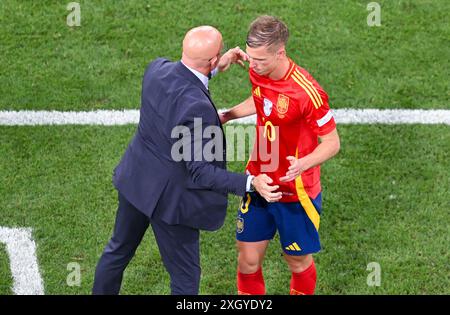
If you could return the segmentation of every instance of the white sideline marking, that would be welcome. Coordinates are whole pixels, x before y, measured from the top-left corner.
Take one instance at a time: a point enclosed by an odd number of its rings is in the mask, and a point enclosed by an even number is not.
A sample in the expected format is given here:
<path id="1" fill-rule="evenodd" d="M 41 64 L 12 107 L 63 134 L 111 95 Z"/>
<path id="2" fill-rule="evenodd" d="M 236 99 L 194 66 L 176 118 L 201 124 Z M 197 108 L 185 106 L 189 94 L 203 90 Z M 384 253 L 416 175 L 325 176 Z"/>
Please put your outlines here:
<path id="1" fill-rule="evenodd" d="M 0 111 L 0 125 L 20 126 L 25 125 L 102 125 L 109 126 L 116 125 L 137 124 L 139 120 L 139 110 L 98 110 L 96 111 L 78 112 L 66 111 L 68 112 L 54 111 Z M 425 110 L 391 109 L 385 110 L 377 109 L 337 109 L 332 111 L 337 123 L 340 124 L 441 124 L 450 125 L 450 110 Z M 246 124 L 255 124 L 255 115 L 232 121 L 229 123 Z"/>
<path id="2" fill-rule="evenodd" d="M 136 124 L 139 120 L 139 110 L 98 110 L 96 111 L 78 112 L 68 111 L 64 112 L 60 111 L 0 111 L 0 125 L 115 125 Z"/>
<path id="3" fill-rule="evenodd" d="M 13 279 L 13 292 L 17 295 L 43 295 L 44 291 L 43 282 L 39 271 L 36 254 L 36 245 L 32 238 L 32 232 L 30 228 L 12 228 L 0 227 L 0 242 L 5 244 L 10 261 L 10 266 Z"/>

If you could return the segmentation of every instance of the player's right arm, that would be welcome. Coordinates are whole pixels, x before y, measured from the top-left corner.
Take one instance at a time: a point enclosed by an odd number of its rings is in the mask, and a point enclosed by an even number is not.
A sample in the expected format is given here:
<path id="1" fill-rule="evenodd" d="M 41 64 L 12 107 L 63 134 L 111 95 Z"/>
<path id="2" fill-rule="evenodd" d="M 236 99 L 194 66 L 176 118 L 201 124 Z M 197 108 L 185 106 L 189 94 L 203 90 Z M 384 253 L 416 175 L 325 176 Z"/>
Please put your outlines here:
<path id="1" fill-rule="evenodd" d="M 228 110 L 225 111 L 219 114 L 219 117 L 222 124 L 225 124 L 227 121 L 256 114 L 256 109 L 255 104 L 253 98 L 253 96 L 250 96 L 249 98 L 237 105 Z"/>

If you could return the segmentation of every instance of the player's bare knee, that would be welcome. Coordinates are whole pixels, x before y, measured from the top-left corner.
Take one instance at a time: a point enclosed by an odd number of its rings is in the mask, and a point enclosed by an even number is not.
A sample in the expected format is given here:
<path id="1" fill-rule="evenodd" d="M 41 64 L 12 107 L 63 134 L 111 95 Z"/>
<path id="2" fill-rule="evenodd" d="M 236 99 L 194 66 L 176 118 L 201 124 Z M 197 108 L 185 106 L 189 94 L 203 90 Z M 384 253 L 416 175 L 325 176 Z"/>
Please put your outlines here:
<path id="1" fill-rule="evenodd" d="M 310 266 L 313 261 L 312 255 L 305 255 L 299 256 L 285 255 L 285 258 L 291 271 L 292 272 L 297 273 L 301 272 L 305 270 Z"/>
<path id="2" fill-rule="evenodd" d="M 258 255 L 253 253 L 240 253 L 238 259 L 238 265 L 239 271 L 246 274 L 253 273 L 257 272 L 261 265 L 260 260 Z"/>
<path id="3" fill-rule="evenodd" d="M 260 266 L 259 264 L 249 264 L 245 262 L 241 262 L 243 263 L 239 263 L 239 272 L 246 274 L 250 274 L 255 273 L 259 270 Z"/>

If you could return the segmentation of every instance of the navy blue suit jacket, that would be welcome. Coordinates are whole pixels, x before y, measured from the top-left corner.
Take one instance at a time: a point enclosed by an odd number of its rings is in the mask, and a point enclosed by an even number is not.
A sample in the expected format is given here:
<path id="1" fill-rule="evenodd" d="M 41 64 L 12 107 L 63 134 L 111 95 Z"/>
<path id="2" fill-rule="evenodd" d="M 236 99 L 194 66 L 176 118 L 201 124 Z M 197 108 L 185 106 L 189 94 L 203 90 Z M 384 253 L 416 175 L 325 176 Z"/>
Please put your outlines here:
<path id="1" fill-rule="evenodd" d="M 228 193 L 244 196 L 245 192 L 247 175 L 226 171 L 226 147 L 223 130 L 215 107 L 206 88 L 198 78 L 180 62 L 171 62 L 159 57 L 148 66 L 143 78 L 139 124 L 135 135 L 114 172 L 113 181 L 115 186 L 122 195 L 139 210 L 149 217 L 156 217 L 169 224 L 181 224 L 204 230 L 215 230 L 221 227 L 225 219 Z M 172 146 L 180 138 L 172 138 L 172 131 L 175 126 L 184 126 L 189 128 L 191 135 L 194 136 L 194 118 L 202 118 L 202 131 L 208 126 L 219 126 L 223 143 L 223 158 L 209 162 L 204 159 L 200 161 L 175 161 L 171 154 Z M 201 139 L 202 148 L 212 139 Z"/>

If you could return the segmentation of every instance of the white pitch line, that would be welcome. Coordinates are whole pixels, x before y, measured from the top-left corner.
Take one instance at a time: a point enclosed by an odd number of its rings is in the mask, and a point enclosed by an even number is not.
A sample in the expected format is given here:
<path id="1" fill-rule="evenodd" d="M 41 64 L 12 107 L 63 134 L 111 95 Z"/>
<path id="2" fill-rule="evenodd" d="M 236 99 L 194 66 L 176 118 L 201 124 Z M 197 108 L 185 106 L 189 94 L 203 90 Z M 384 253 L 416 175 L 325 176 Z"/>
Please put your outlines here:
<path id="1" fill-rule="evenodd" d="M 134 124 L 139 121 L 139 110 L 98 110 L 96 111 L 77 112 L 71 111 L 0 111 L 0 125 L 81 125 L 117 125 Z"/>
<path id="2" fill-rule="evenodd" d="M 139 120 L 139 110 L 103 110 L 80 112 L 66 111 L 25 111 L 0 111 L 0 125 L 17 126 L 32 125 L 102 125 L 109 126 L 116 125 L 137 124 Z M 429 110 L 389 109 L 385 110 L 379 109 L 337 109 L 332 111 L 337 123 L 340 124 L 441 124 L 450 125 L 450 110 Z M 255 116 L 250 116 L 229 122 L 231 123 L 244 124 L 255 124 Z"/>
<path id="3" fill-rule="evenodd" d="M 0 243 L 4 243 L 10 260 L 10 266 L 13 279 L 13 292 L 17 295 L 43 295 L 44 293 L 43 281 L 39 272 L 38 264 L 36 254 L 36 245 L 32 238 L 32 232 L 30 228 L 12 228 L 0 227 Z"/>

